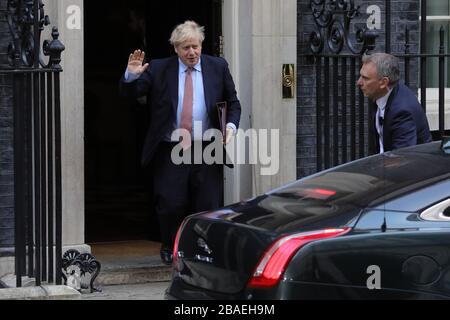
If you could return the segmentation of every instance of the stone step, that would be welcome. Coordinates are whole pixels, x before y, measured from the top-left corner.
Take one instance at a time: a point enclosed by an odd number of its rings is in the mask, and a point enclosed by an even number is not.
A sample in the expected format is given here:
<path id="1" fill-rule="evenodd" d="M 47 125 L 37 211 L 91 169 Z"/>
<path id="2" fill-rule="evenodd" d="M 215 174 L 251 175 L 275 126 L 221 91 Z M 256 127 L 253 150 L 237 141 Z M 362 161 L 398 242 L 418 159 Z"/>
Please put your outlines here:
<path id="1" fill-rule="evenodd" d="M 161 263 L 160 256 L 148 256 L 146 257 L 128 257 L 127 259 L 105 260 L 101 261 L 102 266 L 99 274 L 94 283 L 94 287 L 98 287 L 114 285 L 135 284 L 170 281 L 171 277 L 172 268 Z"/>
<path id="2" fill-rule="evenodd" d="M 128 257 L 127 259 L 105 260 L 101 262 L 101 271 L 93 283 L 94 288 L 101 289 L 103 287 L 115 285 L 129 285 L 162 282 L 166 282 L 171 280 L 172 267 L 161 263 L 159 256 L 149 256 L 147 257 Z M 0 278 L 0 287 L 11 288 L 15 288 L 16 277 L 11 274 Z M 24 287 L 32 288 L 35 284 L 34 279 L 24 277 L 22 281 Z M 90 275 L 86 280 L 86 285 L 89 285 Z"/>
<path id="3" fill-rule="evenodd" d="M 98 289 L 119 285 L 131 285 L 153 283 L 166 282 L 171 280 L 172 267 L 162 264 L 159 254 L 160 243 L 142 240 L 134 241 L 116 242 L 91 244 L 91 248 L 95 259 L 101 264 L 101 269 L 99 275 L 95 280 L 93 286 Z M 10 274 L 0 278 L 0 287 L 13 288 L 15 285 L 16 277 Z M 83 294 L 90 292 L 85 290 L 88 288 L 91 275 L 88 273 L 87 277 L 82 279 L 83 289 Z M 22 281 L 24 287 L 34 287 L 34 280 L 24 277 Z"/>
<path id="4" fill-rule="evenodd" d="M 29 287 L 0 289 L 0 300 L 81 300 L 81 294 L 77 291 L 69 287 L 61 285 L 60 286 L 50 285 L 49 286 Z"/>

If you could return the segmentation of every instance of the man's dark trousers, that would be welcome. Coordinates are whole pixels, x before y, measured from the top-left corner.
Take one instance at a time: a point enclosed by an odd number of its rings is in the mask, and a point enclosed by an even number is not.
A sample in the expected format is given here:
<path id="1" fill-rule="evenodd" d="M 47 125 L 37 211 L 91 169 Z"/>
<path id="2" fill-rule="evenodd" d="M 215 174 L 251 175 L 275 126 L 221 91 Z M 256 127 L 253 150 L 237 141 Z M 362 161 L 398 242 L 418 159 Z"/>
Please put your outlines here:
<path id="1" fill-rule="evenodd" d="M 214 164 L 210 165 L 204 163 L 200 164 L 182 164 L 178 165 L 174 164 L 171 158 L 171 152 L 176 143 L 162 142 L 158 148 L 154 161 L 154 177 L 155 203 L 156 212 L 160 223 L 161 241 L 164 247 L 173 248 L 176 233 L 184 218 L 189 215 L 195 213 L 218 208 L 223 205 L 223 165 Z"/>

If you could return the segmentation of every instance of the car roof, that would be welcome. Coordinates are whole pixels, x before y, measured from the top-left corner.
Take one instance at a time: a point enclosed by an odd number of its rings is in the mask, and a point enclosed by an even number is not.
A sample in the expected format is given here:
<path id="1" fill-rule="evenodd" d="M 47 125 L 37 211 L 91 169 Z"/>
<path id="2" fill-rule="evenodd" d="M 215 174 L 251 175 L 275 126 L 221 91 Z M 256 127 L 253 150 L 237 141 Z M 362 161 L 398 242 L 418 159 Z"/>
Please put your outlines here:
<path id="1" fill-rule="evenodd" d="M 434 185 L 450 178 L 450 155 L 444 153 L 440 147 L 440 142 L 434 142 L 384 153 L 355 161 L 321 172 L 270 192 L 269 195 L 297 195 L 306 194 L 314 197 L 313 190 L 319 190 L 318 200 L 335 204 L 345 203 L 362 208 L 375 206 L 400 196 L 422 189 L 427 186 Z M 329 193 L 329 198 L 322 195 Z"/>

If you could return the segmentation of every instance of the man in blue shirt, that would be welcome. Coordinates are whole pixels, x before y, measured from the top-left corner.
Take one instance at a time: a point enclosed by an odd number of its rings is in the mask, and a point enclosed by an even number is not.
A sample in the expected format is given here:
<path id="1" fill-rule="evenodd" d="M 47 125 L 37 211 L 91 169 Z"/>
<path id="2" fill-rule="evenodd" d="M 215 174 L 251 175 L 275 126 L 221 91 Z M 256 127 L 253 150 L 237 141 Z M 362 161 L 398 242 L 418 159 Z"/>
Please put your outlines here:
<path id="1" fill-rule="evenodd" d="M 404 85 L 399 83 L 400 71 L 398 58 L 386 53 L 373 53 L 375 54 L 363 56 L 363 65 L 360 72 L 360 76 L 358 83 L 364 95 L 374 101 L 377 106 L 376 116 L 374 120 L 375 134 L 376 139 L 375 143 L 380 153 L 414 145 L 432 141 L 428 123 L 426 116 L 416 96 L 409 88 Z"/>
<path id="2" fill-rule="evenodd" d="M 164 263 L 168 264 L 172 262 L 172 249 L 178 227 L 187 215 L 220 207 L 223 201 L 223 164 L 175 164 L 171 156 L 173 148 L 179 143 L 171 140 L 174 131 L 181 129 L 189 134 L 189 141 L 183 141 L 185 150 L 195 142 L 202 140 L 206 131 L 210 129 L 222 130 L 216 103 L 227 102 L 226 132 L 225 143 L 229 142 L 239 127 L 241 108 L 227 63 L 224 59 L 202 54 L 202 44 L 205 38 L 203 27 L 192 21 L 187 21 L 174 29 L 170 41 L 178 56 L 144 62 L 146 54 L 138 49 L 130 55 L 127 69 L 120 83 L 120 90 L 123 96 L 138 98 L 146 95 L 151 111 L 151 121 L 143 149 L 142 162 L 143 166 L 152 165 L 156 212 L 160 223 L 161 237 L 161 257 Z"/>

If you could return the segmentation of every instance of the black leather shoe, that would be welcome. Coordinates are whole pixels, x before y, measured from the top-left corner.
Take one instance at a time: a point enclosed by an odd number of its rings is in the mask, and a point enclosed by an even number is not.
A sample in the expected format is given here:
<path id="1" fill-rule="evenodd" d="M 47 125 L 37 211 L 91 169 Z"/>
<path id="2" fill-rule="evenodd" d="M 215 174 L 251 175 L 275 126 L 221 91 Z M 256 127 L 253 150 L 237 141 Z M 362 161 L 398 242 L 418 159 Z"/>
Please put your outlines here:
<path id="1" fill-rule="evenodd" d="M 168 248 L 162 248 L 160 251 L 160 256 L 163 263 L 167 265 L 171 265 L 173 261 L 173 256 L 172 251 Z"/>

